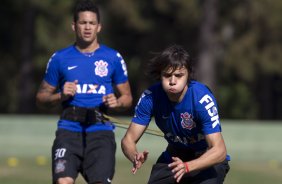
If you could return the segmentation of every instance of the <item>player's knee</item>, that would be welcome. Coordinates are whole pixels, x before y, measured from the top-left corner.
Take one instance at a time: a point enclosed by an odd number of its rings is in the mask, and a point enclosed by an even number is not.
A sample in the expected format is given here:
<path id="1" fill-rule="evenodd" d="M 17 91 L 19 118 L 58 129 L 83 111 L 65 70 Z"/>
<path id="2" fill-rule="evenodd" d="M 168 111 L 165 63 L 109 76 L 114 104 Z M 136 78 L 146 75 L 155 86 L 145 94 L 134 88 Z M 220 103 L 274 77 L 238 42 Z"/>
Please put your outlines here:
<path id="1" fill-rule="evenodd" d="M 57 180 L 57 184 L 74 184 L 74 180 L 72 178 L 68 177 L 63 177 L 65 178 L 60 178 Z"/>

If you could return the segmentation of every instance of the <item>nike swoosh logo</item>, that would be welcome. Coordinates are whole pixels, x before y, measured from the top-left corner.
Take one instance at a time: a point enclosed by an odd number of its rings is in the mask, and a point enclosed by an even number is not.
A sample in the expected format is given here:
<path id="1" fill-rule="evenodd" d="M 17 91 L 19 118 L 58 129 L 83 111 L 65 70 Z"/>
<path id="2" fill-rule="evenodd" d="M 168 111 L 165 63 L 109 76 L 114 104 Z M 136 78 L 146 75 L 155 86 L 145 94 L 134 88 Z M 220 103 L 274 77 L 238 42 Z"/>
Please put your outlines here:
<path id="1" fill-rule="evenodd" d="M 111 181 L 108 177 L 107 180 L 107 182 L 111 183 Z"/>
<path id="2" fill-rule="evenodd" d="M 69 70 L 75 69 L 77 66 L 69 66 L 68 69 Z"/>

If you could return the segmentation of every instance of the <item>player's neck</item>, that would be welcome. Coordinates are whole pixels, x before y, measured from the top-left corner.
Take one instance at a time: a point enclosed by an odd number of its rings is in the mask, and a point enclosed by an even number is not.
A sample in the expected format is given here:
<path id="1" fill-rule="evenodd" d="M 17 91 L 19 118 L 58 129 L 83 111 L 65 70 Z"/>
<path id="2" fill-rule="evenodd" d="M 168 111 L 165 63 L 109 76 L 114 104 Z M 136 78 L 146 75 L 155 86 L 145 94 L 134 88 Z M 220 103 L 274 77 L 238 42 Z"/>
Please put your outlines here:
<path id="1" fill-rule="evenodd" d="M 90 44 L 86 43 L 81 43 L 77 42 L 76 41 L 75 46 L 80 52 L 84 53 L 88 53 L 93 52 L 99 48 L 100 47 L 99 43 L 95 42 L 94 42 Z"/>

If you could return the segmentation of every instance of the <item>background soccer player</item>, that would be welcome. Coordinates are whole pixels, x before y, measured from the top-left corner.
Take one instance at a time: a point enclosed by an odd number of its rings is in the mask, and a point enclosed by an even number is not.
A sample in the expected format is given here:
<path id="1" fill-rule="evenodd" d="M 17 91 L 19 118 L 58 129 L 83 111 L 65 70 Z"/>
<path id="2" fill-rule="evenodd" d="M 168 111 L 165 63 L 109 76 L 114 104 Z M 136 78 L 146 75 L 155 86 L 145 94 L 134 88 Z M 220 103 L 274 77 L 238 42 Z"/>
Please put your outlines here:
<path id="1" fill-rule="evenodd" d="M 79 173 L 80 172 L 86 181 L 91 184 L 98 183 L 110 183 L 114 175 L 116 144 L 113 131 L 114 127 L 111 122 L 104 119 L 102 115 L 108 108 L 119 110 L 129 108 L 132 103 L 132 97 L 127 75 L 127 71 L 125 62 L 120 54 L 116 51 L 104 45 L 98 43 L 97 37 L 101 29 L 99 9 L 92 2 L 87 0 L 85 1 L 80 1 L 74 12 L 72 28 L 76 36 L 76 40 L 74 44 L 56 52 L 49 60 L 44 78 L 37 94 L 37 101 L 39 105 L 50 106 L 58 104 L 63 104 L 63 112 L 59 121 L 55 139 L 52 149 L 52 163 L 53 183 L 66 184 L 73 184 Z M 115 85 L 120 95 L 118 98 L 114 94 L 114 90 L 112 85 Z"/>
<path id="2" fill-rule="evenodd" d="M 168 143 L 166 150 L 162 153 L 153 167 L 151 173 L 148 183 L 153 184 L 191 183 L 204 184 L 222 184 L 229 169 L 228 161 L 229 157 L 226 152 L 224 140 L 221 133 L 221 129 L 216 100 L 210 90 L 204 85 L 194 80 L 191 80 L 192 64 L 189 55 L 181 46 L 174 45 L 168 48 L 151 60 L 148 67 L 150 76 L 161 81 L 145 90 L 140 98 L 135 110 L 135 114 L 129 128 L 122 140 L 121 146 L 125 155 L 133 164 L 132 172 L 135 173 L 147 159 L 148 151 L 138 152 L 136 145 L 139 140 L 146 129 L 153 116 L 158 127 L 164 133 L 164 137 Z"/>

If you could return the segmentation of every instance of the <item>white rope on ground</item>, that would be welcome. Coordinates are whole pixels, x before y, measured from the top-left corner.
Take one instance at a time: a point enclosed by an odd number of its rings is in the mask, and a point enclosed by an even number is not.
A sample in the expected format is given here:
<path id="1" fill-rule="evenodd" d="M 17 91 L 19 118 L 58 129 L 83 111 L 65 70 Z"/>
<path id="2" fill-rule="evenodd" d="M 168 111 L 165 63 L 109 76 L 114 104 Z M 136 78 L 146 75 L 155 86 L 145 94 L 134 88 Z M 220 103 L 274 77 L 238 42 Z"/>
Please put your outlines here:
<path id="1" fill-rule="evenodd" d="M 127 129 L 128 129 L 129 123 L 125 122 L 122 121 L 118 119 L 111 116 L 110 116 L 103 114 L 104 117 L 108 119 L 112 122 L 115 123 L 116 126 L 120 128 Z M 158 137 L 163 137 L 163 133 L 161 131 L 155 130 L 149 128 L 148 127 L 144 133 L 151 135 L 160 136 Z"/>

